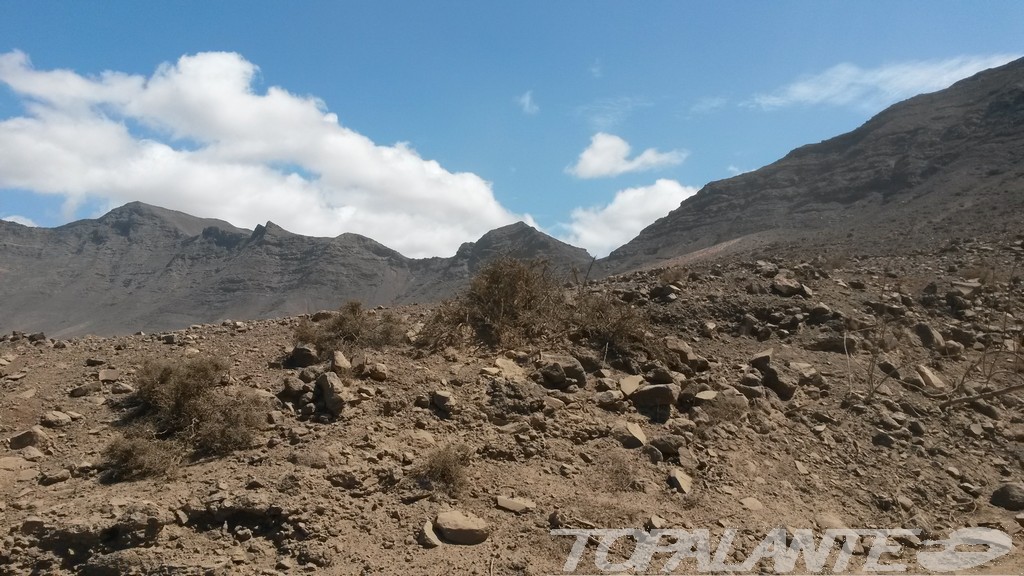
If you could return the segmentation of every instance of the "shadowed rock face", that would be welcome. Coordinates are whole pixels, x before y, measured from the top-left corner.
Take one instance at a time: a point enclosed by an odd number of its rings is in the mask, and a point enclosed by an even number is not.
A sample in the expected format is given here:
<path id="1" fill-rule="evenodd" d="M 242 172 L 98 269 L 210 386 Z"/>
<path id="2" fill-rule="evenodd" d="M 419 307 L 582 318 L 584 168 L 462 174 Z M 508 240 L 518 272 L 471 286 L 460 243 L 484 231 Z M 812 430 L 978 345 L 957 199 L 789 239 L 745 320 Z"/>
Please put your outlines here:
<path id="1" fill-rule="evenodd" d="M 893 243 L 934 243 L 955 235 L 975 236 L 988 232 L 977 225 L 983 220 L 987 228 L 1020 226 L 1024 205 L 1024 59 L 1000 67 L 983 72 L 938 92 L 918 96 L 888 108 L 854 131 L 823 142 L 798 148 L 777 162 L 756 171 L 712 183 L 618 249 L 602 263 L 604 272 L 615 273 L 664 261 L 736 239 L 747 239 L 746 245 L 783 240 L 851 245 L 864 252 L 890 249 Z"/>
<path id="2" fill-rule="evenodd" d="M 348 300 L 360 300 L 369 305 L 430 301 L 449 296 L 459 289 L 483 263 L 498 255 L 548 259 L 564 275 L 573 267 L 585 269 L 592 259 L 585 251 L 561 243 L 520 222 L 491 232 L 477 242 L 464 244 L 453 258 L 410 259 L 366 237 L 348 233 L 334 238 L 316 238 L 293 234 L 272 223 L 246 231 L 219 220 L 205 219 L 140 203 L 130 203 L 94 220 L 83 220 L 53 229 L 31 228 L 0 221 L 0 330 L 44 330 L 56 337 L 87 333 L 106 334 L 170 329 L 228 318 L 260 318 L 284 316 L 336 307 Z"/>

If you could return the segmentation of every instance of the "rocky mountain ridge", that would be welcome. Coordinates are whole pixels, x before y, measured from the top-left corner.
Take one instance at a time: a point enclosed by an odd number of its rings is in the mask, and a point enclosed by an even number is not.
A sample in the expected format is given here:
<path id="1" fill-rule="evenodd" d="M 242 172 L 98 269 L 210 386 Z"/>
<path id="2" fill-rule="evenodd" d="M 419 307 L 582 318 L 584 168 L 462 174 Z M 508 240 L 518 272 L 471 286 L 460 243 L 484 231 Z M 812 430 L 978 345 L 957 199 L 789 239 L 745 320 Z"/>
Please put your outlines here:
<path id="1" fill-rule="evenodd" d="M 197 218 L 183 213 L 135 202 L 116 209 L 98 219 L 77 221 L 54 229 L 31 228 L 0 221 L 0 330 L 46 330 L 56 335 L 124 333 L 139 330 L 154 331 L 231 318 L 267 318 L 335 308 L 349 299 L 372 305 L 439 300 L 464 285 L 482 263 L 502 254 L 522 258 L 546 257 L 566 278 L 572 268 L 585 269 L 593 260 L 584 250 L 566 245 L 520 222 L 487 233 L 475 243 L 465 243 L 452 258 L 410 259 L 368 238 L 348 233 L 334 238 L 309 237 L 289 232 L 271 222 L 246 231 L 219 220 Z"/>

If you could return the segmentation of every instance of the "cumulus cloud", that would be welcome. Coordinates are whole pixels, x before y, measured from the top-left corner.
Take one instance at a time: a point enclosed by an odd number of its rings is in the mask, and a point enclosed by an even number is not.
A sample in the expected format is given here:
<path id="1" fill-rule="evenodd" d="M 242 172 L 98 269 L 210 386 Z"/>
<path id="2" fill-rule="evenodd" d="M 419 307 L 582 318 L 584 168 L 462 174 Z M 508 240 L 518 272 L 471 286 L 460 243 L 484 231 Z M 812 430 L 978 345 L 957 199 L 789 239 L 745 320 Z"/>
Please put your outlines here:
<path id="1" fill-rule="evenodd" d="M 495 199 L 490 183 L 472 173 L 450 173 L 434 160 L 424 159 L 406 142 L 385 147 L 348 128 L 316 97 L 295 95 L 276 85 L 259 94 L 252 86 L 259 68 L 236 53 L 201 53 L 160 65 L 150 77 L 111 72 L 88 77 L 69 70 L 35 70 L 24 52 L 0 53 L 0 80 L 21 100 L 26 114 L 0 121 L 0 189 L 19 189 L 62 197 L 69 212 L 87 200 L 113 207 L 135 199 L 201 216 L 220 218 L 247 228 L 270 219 L 289 230 L 307 235 L 334 236 L 347 231 L 367 235 L 411 257 L 453 254 L 462 242 L 474 240 L 490 229 L 529 217 L 510 213 Z"/>
<path id="2" fill-rule="evenodd" d="M 611 177 L 630 172 L 638 172 L 680 164 L 687 158 L 688 152 L 684 150 L 674 150 L 666 152 L 660 152 L 653 148 L 647 149 L 630 159 L 631 146 L 623 139 L 614 135 L 601 132 L 593 136 L 590 144 L 580 155 L 575 165 L 566 168 L 566 172 L 581 178 Z"/>
<path id="3" fill-rule="evenodd" d="M 618 192 L 608 205 L 585 208 L 577 208 L 572 211 L 570 223 L 560 225 L 568 231 L 560 238 L 569 243 L 586 249 L 593 255 L 602 257 L 634 238 L 641 230 L 680 205 L 682 201 L 696 193 L 697 189 L 669 179 L 659 179 L 651 186 L 624 189 Z"/>
<path id="4" fill-rule="evenodd" d="M 900 100 L 922 93 L 935 91 L 946 88 L 955 82 L 983 70 L 1001 65 L 1020 57 L 1020 55 L 997 54 L 982 56 L 962 56 L 940 60 L 898 62 L 873 68 L 862 68 L 850 63 L 841 63 L 818 74 L 802 78 L 773 92 L 755 95 L 746 105 L 768 110 L 797 105 L 825 105 L 854 107 L 868 111 L 874 111 Z"/>
<path id="5" fill-rule="evenodd" d="M 533 101 L 533 91 L 529 90 L 520 96 L 517 100 L 520 107 L 525 114 L 532 115 L 539 113 L 539 106 Z"/>
<path id="6" fill-rule="evenodd" d="M 0 220 L 8 221 L 30 227 L 37 227 L 37 225 L 34 221 L 29 218 L 23 216 L 17 215 L 0 216 Z"/>

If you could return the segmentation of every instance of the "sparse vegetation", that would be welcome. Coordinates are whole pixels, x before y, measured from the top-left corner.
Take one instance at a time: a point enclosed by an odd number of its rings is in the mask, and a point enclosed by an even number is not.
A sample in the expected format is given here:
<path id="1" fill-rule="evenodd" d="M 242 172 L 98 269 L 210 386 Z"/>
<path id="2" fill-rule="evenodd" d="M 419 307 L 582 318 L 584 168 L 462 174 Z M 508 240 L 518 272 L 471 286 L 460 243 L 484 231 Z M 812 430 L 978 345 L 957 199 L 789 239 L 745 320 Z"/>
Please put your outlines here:
<path id="1" fill-rule="evenodd" d="M 125 434 L 108 445 L 104 453 L 110 479 L 127 480 L 165 473 L 191 452 L 198 456 L 220 456 L 252 445 L 263 415 L 261 408 L 262 400 L 248 390 L 237 390 L 232 394 L 219 385 L 227 368 L 224 362 L 206 356 L 180 363 L 151 362 L 144 365 L 137 376 L 136 409 L 129 415 L 132 425 Z"/>
<path id="2" fill-rule="evenodd" d="M 150 477 L 162 476 L 171 477 L 181 460 L 182 451 L 180 446 L 173 442 L 156 439 L 148 429 L 140 427 L 114 440 L 104 448 L 103 455 L 108 481 L 127 481 Z"/>
<path id="3" fill-rule="evenodd" d="M 426 345 L 439 348 L 461 344 L 470 338 L 491 347 L 506 348 L 539 343 L 547 339 L 570 336 L 609 356 L 620 356 L 642 349 L 650 355 L 657 357 L 646 340 L 651 325 L 643 312 L 605 292 L 588 292 L 582 287 L 575 291 L 563 289 L 552 277 L 546 263 L 542 261 L 526 261 L 503 257 L 493 261 L 483 268 L 463 294 L 438 306 L 420 335 Z"/>
<path id="4" fill-rule="evenodd" d="M 601 292 L 599 293 L 580 293 L 576 302 L 576 307 L 570 320 L 577 334 L 593 348 L 611 356 L 621 356 L 649 347 L 647 335 L 651 329 L 649 319 L 641 312 L 610 294 Z"/>
<path id="5" fill-rule="evenodd" d="M 349 301 L 328 319 L 315 323 L 305 318 L 294 331 L 293 338 L 295 343 L 307 343 L 315 346 L 319 354 L 324 355 L 349 347 L 362 347 L 377 348 L 394 345 L 401 343 L 405 330 L 400 319 L 390 311 L 365 310 L 359 301 Z"/>
<path id="6" fill-rule="evenodd" d="M 421 486 L 435 490 L 440 490 L 453 497 L 458 495 L 465 487 L 467 482 L 466 469 L 472 455 L 471 449 L 466 444 L 453 444 L 436 449 L 426 456 L 425 461 L 415 470 L 415 477 Z"/>

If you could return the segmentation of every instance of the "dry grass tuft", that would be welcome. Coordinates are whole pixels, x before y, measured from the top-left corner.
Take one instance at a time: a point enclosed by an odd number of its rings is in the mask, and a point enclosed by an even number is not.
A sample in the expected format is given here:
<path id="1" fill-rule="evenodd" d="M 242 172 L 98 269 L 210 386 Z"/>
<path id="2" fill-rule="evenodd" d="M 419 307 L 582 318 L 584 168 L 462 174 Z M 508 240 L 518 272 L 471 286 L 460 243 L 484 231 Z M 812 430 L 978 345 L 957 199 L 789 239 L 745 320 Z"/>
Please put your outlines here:
<path id="1" fill-rule="evenodd" d="M 417 469 L 414 474 L 420 485 L 435 490 L 441 490 L 454 498 L 465 489 L 467 482 L 467 475 L 466 470 L 473 452 L 466 444 L 455 444 L 439 448 L 430 453 L 422 464 Z"/>

